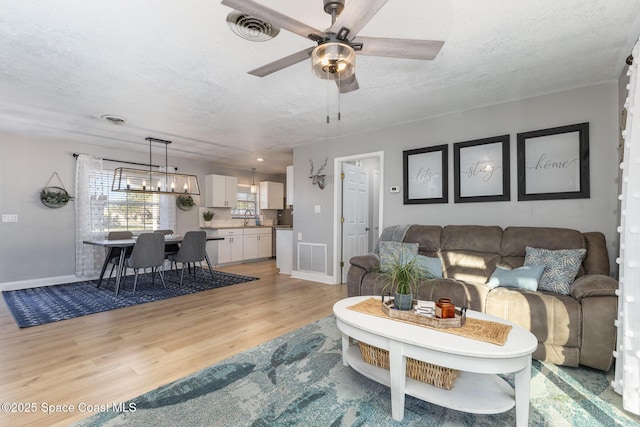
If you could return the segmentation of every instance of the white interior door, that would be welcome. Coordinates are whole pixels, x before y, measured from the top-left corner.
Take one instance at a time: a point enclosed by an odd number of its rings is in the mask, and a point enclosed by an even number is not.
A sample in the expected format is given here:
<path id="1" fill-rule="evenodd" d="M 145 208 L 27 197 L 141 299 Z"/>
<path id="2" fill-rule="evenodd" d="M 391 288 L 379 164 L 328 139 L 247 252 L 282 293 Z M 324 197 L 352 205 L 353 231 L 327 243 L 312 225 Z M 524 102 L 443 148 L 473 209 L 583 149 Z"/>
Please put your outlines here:
<path id="1" fill-rule="evenodd" d="M 342 198 L 343 216 L 342 249 L 342 261 L 345 265 L 342 269 L 342 283 L 346 283 L 346 277 L 348 269 L 348 261 L 351 257 L 368 253 L 369 215 L 369 189 L 368 174 L 367 170 L 361 167 L 346 163 L 342 163 L 342 170 L 344 174 Z"/>

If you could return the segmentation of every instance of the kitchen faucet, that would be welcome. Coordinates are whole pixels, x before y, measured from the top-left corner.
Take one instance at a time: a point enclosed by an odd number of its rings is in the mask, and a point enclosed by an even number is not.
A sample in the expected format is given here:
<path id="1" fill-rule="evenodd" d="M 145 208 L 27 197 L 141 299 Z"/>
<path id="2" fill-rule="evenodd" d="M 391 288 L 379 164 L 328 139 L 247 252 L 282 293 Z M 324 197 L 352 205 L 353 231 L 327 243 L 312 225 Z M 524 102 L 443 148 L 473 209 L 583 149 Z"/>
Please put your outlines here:
<path id="1" fill-rule="evenodd" d="M 244 213 L 245 218 L 244 221 L 244 226 L 246 227 L 248 224 L 250 214 L 251 216 L 251 211 L 250 209 L 246 209 Z"/>

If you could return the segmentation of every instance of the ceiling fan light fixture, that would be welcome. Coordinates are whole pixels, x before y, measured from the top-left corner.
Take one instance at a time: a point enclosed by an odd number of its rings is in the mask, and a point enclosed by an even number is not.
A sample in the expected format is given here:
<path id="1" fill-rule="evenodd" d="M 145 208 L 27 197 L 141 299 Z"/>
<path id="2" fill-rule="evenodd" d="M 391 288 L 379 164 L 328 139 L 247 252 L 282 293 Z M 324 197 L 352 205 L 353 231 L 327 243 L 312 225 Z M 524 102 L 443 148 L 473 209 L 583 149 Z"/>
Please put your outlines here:
<path id="1" fill-rule="evenodd" d="M 330 80 L 343 80 L 353 75 L 355 71 L 355 52 L 353 48 L 347 44 L 342 42 L 336 42 L 332 41 L 318 45 L 312 52 L 312 69 L 314 74 L 320 78 Z"/>

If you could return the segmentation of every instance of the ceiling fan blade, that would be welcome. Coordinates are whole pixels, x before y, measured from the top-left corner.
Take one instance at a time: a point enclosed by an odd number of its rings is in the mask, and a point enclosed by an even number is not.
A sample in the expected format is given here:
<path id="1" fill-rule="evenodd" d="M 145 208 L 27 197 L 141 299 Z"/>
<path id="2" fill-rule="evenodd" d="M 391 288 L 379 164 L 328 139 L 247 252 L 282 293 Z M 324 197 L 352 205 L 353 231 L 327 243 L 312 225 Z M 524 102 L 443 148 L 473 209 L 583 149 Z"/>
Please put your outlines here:
<path id="1" fill-rule="evenodd" d="M 355 74 L 343 80 L 336 80 L 337 85 L 340 93 L 348 93 L 359 89 L 359 86 Z"/>
<path id="2" fill-rule="evenodd" d="M 312 35 L 322 38 L 326 37 L 326 33 L 316 29 L 281 13 L 250 0 L 222 0 L 222 4 L 253 16 L 264 21 L 298 35 L 307 38 Z"/>
<path id="3" fill-rule="evenodd" d="M 250 71 L 247 73 L 259 77 L 263 77 L 275 72 L 281 70 L 290 66 L 298 63 L 310 58 L 311 52 L 316 48 L 313 46 L 285 57 Z"/>
<path id="4" fill-rule="evenodd" d="M 361 55 L 389 57 L 428 60 L 434 59 L 438 54 L 445 42 L 441 41 L 424 40 L 408 39 L 389 38 L 367 37 L 357 37 L 351 42 L 363 44 L 362 49 L 357 53 Z"/>
<path id="5" fill-rule="evenodd" d="M 344 27 L 349 28 L 351 37 L 355 37 L 359 32 L 387 2 L 389 0 L 351 0 L 346 6 L 336 21 L 330 28 L 328 32 L 338 33 L 341 28 Z"/>

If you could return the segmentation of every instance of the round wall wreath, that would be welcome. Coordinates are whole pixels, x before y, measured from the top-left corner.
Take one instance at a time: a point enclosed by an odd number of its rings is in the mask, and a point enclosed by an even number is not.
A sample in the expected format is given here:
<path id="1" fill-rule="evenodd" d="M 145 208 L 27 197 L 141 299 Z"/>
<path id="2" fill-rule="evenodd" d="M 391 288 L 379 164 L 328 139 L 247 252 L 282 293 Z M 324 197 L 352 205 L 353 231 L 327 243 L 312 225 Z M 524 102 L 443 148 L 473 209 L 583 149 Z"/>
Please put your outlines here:
<path id="1" fill-rule="evenodd" d="M 69 201 L 73 199 L 64 188 L 58 187 L 46 187 L 41 190 L 40 195 L 40 199 L 42 203 L 46 206 L 50 208 L 59 208 L 65 206 Z"/>
<path id="2" fill-rule="evenodd" d="M 191 209 L 195 206 L 195 202 L 191 196 L 187 196 L 181 195 L 176 198 L 176 204 L 178 208 L 184 211 L 187 211 Z"/>

